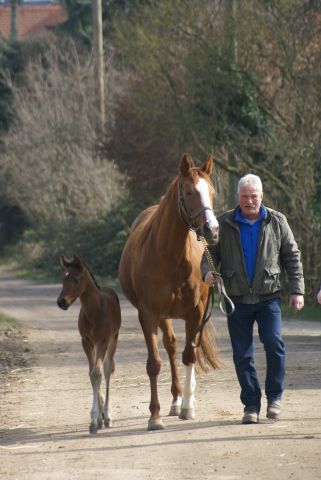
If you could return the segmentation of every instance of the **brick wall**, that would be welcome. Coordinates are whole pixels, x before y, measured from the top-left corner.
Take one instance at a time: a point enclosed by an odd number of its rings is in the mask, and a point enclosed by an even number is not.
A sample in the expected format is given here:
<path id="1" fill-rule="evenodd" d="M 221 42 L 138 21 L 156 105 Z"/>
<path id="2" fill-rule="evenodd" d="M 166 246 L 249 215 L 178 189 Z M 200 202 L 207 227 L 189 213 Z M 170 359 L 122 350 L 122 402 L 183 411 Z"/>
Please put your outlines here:
<path id="1" fill-rule="evenodd" d="M 22 40 L 34 35 L 45 35 L 49 32 L 46 27 L 55 25 L 61 23 L 66 20 L 67 16 L 62 6 L 57 4 L 55 5 L 26 5 L 17 7 L 17 39 Z M 11 8 L 7 6 L 0 6 L 0 35 L 7 39 L 10 35 L 11 21 Z"/>

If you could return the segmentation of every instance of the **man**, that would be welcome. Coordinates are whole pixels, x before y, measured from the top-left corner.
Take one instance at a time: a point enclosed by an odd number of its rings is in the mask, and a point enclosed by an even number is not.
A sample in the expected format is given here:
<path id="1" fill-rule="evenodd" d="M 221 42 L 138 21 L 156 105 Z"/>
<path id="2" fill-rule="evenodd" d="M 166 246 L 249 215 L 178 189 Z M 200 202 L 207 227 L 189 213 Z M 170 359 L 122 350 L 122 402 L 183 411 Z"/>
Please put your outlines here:
<path id="1" fill-rule="evenodd" d="M 238 185 L 238 194 L 239 204 L 235 209 L 222 214 L 218 219 L 220 227 L 220 237 L 218 245 L 209 247 L 215 264 L 219 266 L 227 293 L 235 303 L 235 312 L 227 317 L 229 332 L 233 350 L 233 359 L 241 390 L 240 398 L 244 405 L 243 424 L 258 423 L 261 406 L 261 390 L 254 363 L 253 340 L 253 328 L 255 320 L 258 325 L 259 337 L 264 346 L 266 354 L 266 368 L 265 391 L 267 399 L 267 418 L 277 420 L 281 414 L 281 399 L 284 388 L 285 366 L 285 351 L 281 333 L 281 294 L 283 271 L 287 272 L 289 283 L 289 305 L 294 307 L 296 312 L 304 307 L 304 282 L 299 250 L 285 216 L 281 213 L 266 207 L 262 204 L 263 194 L 262 183 L 258 176 L 250 174 L 241 178 Z M 215 280 L 204 254 L 201 266 L 203 280 L 210 286 L 214 284 Z"/>
<path id="2" fill-rule="evenodd" d="M 320 305 L 321 303 L 321 286 L 320 284 L 319 290 L 317 294 L 317 300 Z"/>

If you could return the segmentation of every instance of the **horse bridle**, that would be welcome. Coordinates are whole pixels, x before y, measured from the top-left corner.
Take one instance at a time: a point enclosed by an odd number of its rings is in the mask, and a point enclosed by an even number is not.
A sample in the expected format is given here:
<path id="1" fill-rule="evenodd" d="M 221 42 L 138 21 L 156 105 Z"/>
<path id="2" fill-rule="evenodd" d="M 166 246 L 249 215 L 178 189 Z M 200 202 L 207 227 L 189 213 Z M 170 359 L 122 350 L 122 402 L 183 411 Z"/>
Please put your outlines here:
<path id="1" fill-rule="evenodd" d="M 181 178 L 179 178 L 178 183 L 178 206 L 181 213 L 183 214 L 182 217 L 185 222 L 191 230 L 195 231 L 197 235 L 199 241 L 202 234 L 201 229 L 199 225 L 195 225 L 194 220 L 202 213 L 207 210 L 211 210 L 214 214 L 214 209 L 210 207 L 206 206 L 207 207 L 203 207 L 196 211 L 193 215 L 189 213 L 185 205 L 182 188 L 182 183 Z"/>
<path id="2" fill-rule="evenodd" d="M 195 226 L 194 221 L 200 214 L 207 210 L 211 210 L 214 214 L 214 209 L 207 207 L 203 207 L 192 215 L 188 211 L 185 205 L 182 190 L 182 182 L 180 177 L 178 183 L 178 207 L 182 214 L 183 219 L 190 229 L 196 232 L 198 241 L 202 241 L 207 261 L 215 278 L 216 283 L 220 297 L 220 303 L 219 305 L 222 312 L 227 315 L 230 315 L 236 310 L 233 302 L 227 294 L 221 274 L 217 270 L 214 265 L 212 257 L 208 249 L 207 243 L 202 233 L 199 225 Z M 192 346 L 193 348 L 198 347 L 201 343 L 203 330 L 211 315 L 214 304 L 214 292 L 213 287 L 210 287 L 207 301 L 201 324 L 196 329 L 193 335 Z M 227 313 L 223 306 L 222 298 L 224 298 L 227 304 L 229 304 L 231 310 Z M 199 334 L 198 342 L 195 344 L 196 335 Z"/>

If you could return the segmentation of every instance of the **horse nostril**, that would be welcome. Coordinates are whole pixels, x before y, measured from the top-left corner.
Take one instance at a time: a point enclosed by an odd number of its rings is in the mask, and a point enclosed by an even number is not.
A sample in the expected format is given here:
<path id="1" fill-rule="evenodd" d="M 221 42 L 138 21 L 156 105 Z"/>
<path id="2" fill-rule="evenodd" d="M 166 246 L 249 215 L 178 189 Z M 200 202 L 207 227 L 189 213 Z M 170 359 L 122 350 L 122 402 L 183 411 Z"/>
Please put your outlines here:
<path id="1" fill-rule="evenodd" d="M 203 231 L 204 229 L 204 234 L 206 235 L 210 235 L 212 234 L 211 229 L 209 223 L 210 222 L 205 222 L 204 224 Z"/>
<path id="2" fill-rule="evenodd" d="M 57 302 L 58 307 L 64 310 L 67 310 L 69 306 L 65 299 L 63 297 L 62 299 L 58 299 Z"/>

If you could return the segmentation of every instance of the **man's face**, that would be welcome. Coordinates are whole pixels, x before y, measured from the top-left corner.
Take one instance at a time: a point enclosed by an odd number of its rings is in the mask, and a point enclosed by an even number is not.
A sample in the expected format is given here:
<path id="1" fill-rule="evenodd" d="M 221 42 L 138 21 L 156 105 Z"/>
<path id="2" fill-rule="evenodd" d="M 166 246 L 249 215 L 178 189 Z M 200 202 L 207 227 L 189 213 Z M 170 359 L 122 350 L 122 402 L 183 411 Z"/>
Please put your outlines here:
<path id="1" fill-rule="evenodd" d="M 241 209 L 243 216 L 249 220 L 254 220 L 258 218 L 260 213 L 260 209 L 263 197 L 263 192 L 255 188 L 248 187 L 240 188 L 239 195 L 239 205 Z"/>

